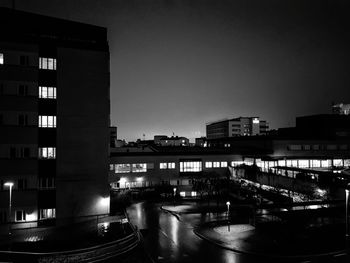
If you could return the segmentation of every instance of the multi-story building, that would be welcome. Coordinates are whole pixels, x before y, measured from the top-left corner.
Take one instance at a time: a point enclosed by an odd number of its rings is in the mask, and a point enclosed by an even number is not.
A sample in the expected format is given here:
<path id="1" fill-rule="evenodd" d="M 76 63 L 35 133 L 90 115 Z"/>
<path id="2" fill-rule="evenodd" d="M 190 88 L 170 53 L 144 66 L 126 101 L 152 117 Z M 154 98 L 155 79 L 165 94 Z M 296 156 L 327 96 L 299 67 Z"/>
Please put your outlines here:
<path id="1" fill-rule="evenodd" d="M 0 109 L 0 222 L 12 222 L 13 228 L 31 226 L 50 221 L 65 223 L 82 216 L 94 215 L 108 213 L 109 209 L 108 165 L 109 145 L 109 50 L 107 40 L 107 29 L 99 27 L 5 8 L 0 9 Z M 9 210 L 9 193 L 12 193 L 12 209 Z"/>
<path id="2" fill-rule="evenodd" d="M 227 138 L 229 137 L 244 136 L 265 135 L 269 128 L 267 122 L 259 119 L 259 117 L 238 117 L 240 118 L 227 119 L 209 123 L 206 126 L 206 130 L 207 138 L 210 139 Z"/>

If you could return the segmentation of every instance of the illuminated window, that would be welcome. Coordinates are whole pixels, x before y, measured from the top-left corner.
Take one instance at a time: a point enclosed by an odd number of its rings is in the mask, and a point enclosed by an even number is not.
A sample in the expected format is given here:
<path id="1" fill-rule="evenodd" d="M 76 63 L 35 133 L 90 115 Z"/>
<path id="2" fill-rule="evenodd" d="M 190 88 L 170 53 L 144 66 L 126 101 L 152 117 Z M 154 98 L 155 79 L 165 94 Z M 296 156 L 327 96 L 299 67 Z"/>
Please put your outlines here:
<path id="1" fill-rule="evenodd" d="M 54 147 L 41 147 L 43 148 L 39 148 L 39 158 L 42 159 L 55 159 L 56 157 L 56 148 Z"/>
<path id="2" fill-rule="evenodd" d="M 219 168 L 220 166 L 220 162 L 213 162 L 213 167 L 215 168 Z"/>
<path id="3" fill-rule="evenodd" d="M 205 167 L 208 168 L 212 168 L 212 162 L 205 162 Z"/>
<path id="4" fill-rule="evenodd" d="M 167 169 L 167 163 L 160 163 L 160 169 Z"/>
<path id="5" fill-rule="evenodd" d="M 320 168 L 321 166 L 321 161 L 319 160 L 311 160 L 311 167 L 314 168 Z"/>
<path id="6" fill-rule="evenodd" d="M 343 165 L 343 160 L 341 159 L 334 159 L 333 162 L 333 166 L 338 167 L 342 167 Z"/>
<path id="7" fill-rule="evenodd" d="M 180 192 L 180 196 L 183 197 L 185 197 L 186 193 L 185 195 L 185 192 L 181 191 L 183 192 Z"/>
<path id="8" fill-rule="evenodd" d="M 170 162 L 169 164 L 168 162 L 168 169 L 175 169 L 175 163 L 174 162 Z"/>
<path id="9" fill-rule="evenodd" d="M 114 170 L 114 164 L 110 164 L 109 166 L 109 170 L 112 171 Z"/>
<path id="10" fill-rule="evenodd" d="M 2 53 L 0 53 L 0 64 L 4 64 L 4 54 Z"/>
<path id="11" fill-rule="evenodd" d="M 227 163 L 228 162 L 224 161 L 220 163 L 221 167 L 227 167 Z"/>
<path id="12" fill-rule="evenodd" d="M 56 99 L 56 87 L 49 87 L 43 86 L 39 86 L 39 98 L 48 99 Z"/>
<path id="13" fill-rule="evenodd" d="M 298 160 L 298 167 L 301 168 L 308 168 L 309 166 L 309 160 Z"/>
<path id="14" fill-rule="evenodd" d="M 145 163 L 135 163 L 137 164 L 132 164 L 132 172 L 136 173 L 143 172 L 147 172 L 147 164 Z"/>
<path id="15" fill-rule="evenodd" d="M 202 171 L 202 162 L 200 161 L 183 161 L 185 162 L 180 162 L 180 172 L 198 172 Z"/>
<path id="16" fill-rule="evenodd" d="M 327 168 L 331 167 L 331 162 L 332 164 L 331 160 L 321 160 L 321 167 L 323 168 Z"/>
<path id="17" fill-rule="evenodd" d="M 39 116 L 39 127 L 42 128 L 55 128 L 56 126 L 56 116 Z"/>
<path id="18" fill-rule="evenodd" d="M 346 167 L 350 167 L 350 159 L 344 159 L 344 166 Z"/>
<path id="19" fill-rule="evenodd" d="M 15 213 L 15 221 L 25 221 L 26 219 L 26 215 L 24 210 L 17 210 Z"/>
<path id="20" fill-rule="evenodd" d="M 197 196 L 197 192 L 193 191 L 192 190 L 191 195 L 192 197 L 196 197 Z"/>
<path id="21" fill-rule="evenodd" d="M 44 58 L 40 57 L 39 60 L 39 69 L 54 70 L 56 70 L 56 59 L 54 58 Z"/>
<path id="22" fill-rule="evenodd" d="M 278 160 L 278 166 L 285 166 L 286 161 L 284 160 Z"/>
<path id="23" fill-rule="evenodd" d="M 131 165 L 129 164 L 116 164 L 114 165 L 115 169 L 115 173 L 130 173 L 131 171 Z"/>
<path id="24" fill-rule="evenodd" d="M 47 209 L 40 209 L 39 218 L 42 220 L 54 218 L 56 217 L 55 208 L 49 208 Z"/>

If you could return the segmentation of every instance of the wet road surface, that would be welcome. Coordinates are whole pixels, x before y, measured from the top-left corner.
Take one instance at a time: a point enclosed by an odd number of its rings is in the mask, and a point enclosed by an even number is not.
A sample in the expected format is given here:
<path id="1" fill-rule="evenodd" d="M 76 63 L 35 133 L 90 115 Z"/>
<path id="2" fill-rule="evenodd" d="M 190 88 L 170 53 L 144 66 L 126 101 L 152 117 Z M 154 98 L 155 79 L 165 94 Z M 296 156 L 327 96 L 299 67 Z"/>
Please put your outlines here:
<path id="1" fill-rule="evenodd" d="M 289 258 L 270 258 L 233 252 L 222 248 L 200 238 L 193 232 L 193 228 L 207 221 L 212 221 L 224 215 L 211 213 L 183 214 L 177 217 L 160 209 L 161 203 L 140 202 L 130 206 L 127 210 L 131 223 L 137 226 L 143 236 L 145 249 L 149 257 L 155 262 L 173 263 L 178 262 L 212 262 L 239 263 L 284 262 L 289 263 L 293 262 L 314 263 L 318 262 L 337 263 L 348 262 L 344 255 L 333 256 L 320 258 L 305 258 L 301 259 Z"/>

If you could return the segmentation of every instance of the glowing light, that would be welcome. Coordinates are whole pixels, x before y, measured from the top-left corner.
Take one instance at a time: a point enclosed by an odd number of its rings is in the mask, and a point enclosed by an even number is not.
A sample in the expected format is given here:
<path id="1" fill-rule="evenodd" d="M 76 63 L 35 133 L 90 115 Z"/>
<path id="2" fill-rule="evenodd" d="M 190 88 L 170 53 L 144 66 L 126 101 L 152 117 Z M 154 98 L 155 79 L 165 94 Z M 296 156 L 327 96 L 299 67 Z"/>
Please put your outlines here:
<path id="1" fill-rule="evenodd" d="M 26 221 L 33 221 L 37 220 L 37 216 L 36 213 L 32 212 L 34 213 L 26 214 Z"/>
<path id="2" fill-rule="evenodd" d="M 143 181 L 143 178 L 141 177 L 139 177 L 135 179 L 139 182 Z"/>
<path id="3" fill-rule="evenodd" d="M 14 184 L 13 182 L 5 182 L 4 185 L 5 186 L 12 188 Z"/>
<path id="4" fill-rule="evenodd" d="M 253 124 L 259 124 L 260 122 L 258 118 L 253 118 Z"/>
<path id="5" fill-rule="evenodd" d="M 108 207 L 110 202 L 110 197 L 108 196 L 109 197 L 104 197 L 100 199 L 100 205 L 106 207 Z"/>

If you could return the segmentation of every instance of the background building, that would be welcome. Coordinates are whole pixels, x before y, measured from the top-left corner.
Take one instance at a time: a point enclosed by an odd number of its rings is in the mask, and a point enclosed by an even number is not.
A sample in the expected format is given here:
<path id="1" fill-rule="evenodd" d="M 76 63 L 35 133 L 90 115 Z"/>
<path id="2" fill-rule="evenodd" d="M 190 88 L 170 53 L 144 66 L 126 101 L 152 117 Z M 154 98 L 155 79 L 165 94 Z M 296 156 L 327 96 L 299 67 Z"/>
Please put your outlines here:
<path id="1" fill-rule="evenodd" d="M 267 122 L 259 119 L 259 117 L 240 117 L 237 118 L 212 122 L 206 125 L 206 134 L 208 139 L 214 139 L 241 136 L 266 135 L 269 128 Z"/>
<path id="2" fill-rule="evenodd" d="M 340 103 L 339 104 L 335 104 L 332 106 L 332 110 L 333 114 L 340 114 L 349 115 L 350 113 L 350 104 L 346 104 Z"/>
<path id="3" fill-rule="evenodd" d="M 0 221 L 5 222 L 11 221 L 15 227 L 29 226 L 56 220 L 63 223 L 78 217 L 108 213 L 109 209 L 108 165 L 109 127 L 109 50 L 107 40 L 107 29 L 99 27 L 5 8 L 0 8 L 0 102 Z M 8 215 L 9 199 L 9 188 L 3 185 L 7 182 L 15 183 L 12 189 L 12 213 Z"/>

